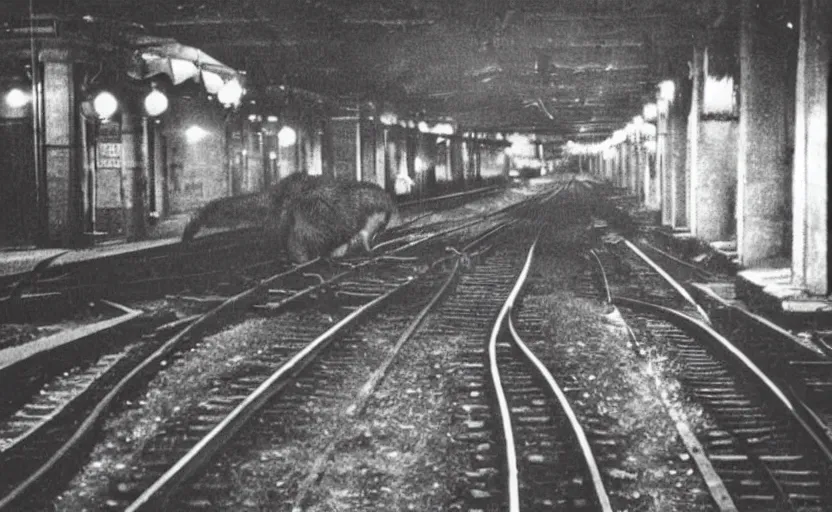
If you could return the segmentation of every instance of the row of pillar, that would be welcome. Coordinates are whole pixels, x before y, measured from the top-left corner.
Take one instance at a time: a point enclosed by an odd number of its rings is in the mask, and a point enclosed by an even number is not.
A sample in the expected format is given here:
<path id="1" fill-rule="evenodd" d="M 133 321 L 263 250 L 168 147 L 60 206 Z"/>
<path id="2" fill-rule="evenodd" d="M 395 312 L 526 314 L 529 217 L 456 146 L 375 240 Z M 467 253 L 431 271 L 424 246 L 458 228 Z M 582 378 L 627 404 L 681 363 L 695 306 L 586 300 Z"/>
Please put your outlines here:
<path id="1" fill-rule="evenodd" d="M 828 105 L 830 28 L 832 24 L 832 6 L 824 0 L 800 0 L 799 40 L 796 55 L 788 54 L 788 45 L 765 25 L 762 11 L 753 0 L 742 0 L 739 36 L 739 95 L 726 103 L 734 106 L 715 112 L 709 109 L 716 85 L 725 85 L 709 72 L 709 51 L 720 50 L 703 45 L 694 49 L 690 64 L 691 74 L 685 94 L 677 87 L 675 100 L 659 110 L 656 126 L 655 157 L 632 137 L 600 154 L 590 156 L 589 168 L 640 199 L 647 207 L 660 210 L 662 223 L 680 231 L 684 230 L 705 241 L 734 243 L 739 261 L 746 268 L 783 266 L 791 259 L 792 284 L 815 294 L 830 294 L 828 250 Z M 731 81 L 721 92 L 731 91 Z M 690 103 L 682 106 L 682 97 Z"/>

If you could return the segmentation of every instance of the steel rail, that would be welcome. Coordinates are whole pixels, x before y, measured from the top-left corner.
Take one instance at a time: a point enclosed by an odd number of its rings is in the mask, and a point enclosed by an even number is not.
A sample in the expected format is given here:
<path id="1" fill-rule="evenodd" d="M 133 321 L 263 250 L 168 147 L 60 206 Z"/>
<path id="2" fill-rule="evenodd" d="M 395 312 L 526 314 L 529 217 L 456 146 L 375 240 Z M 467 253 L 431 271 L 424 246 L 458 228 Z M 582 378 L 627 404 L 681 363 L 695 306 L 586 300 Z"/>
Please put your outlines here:
<path id="1" fill-rule="evenodd" d="M 738 314 L 752 322 L 768 330 L 789 343 L 801 344 L 800 340 L 788 331 L 770 320 L 764 317 L 729 302 L 719 295 L 712 289 L 706 285 L 694 283 L 691 285 L 697 290 L 711 299 L 719 303 L 722 307 L 729 308 L 732 314 Z M 812 340 L 814 344 L 822 352 L 824 357 L 828 359 L 832 356 L 832 347 Z"/>
<path id="2" fill-rule="evenodd" d="M 435 203 L 448 200 L 466 197 L 482 195 L 485 196 L 491 193 L 495 193 L 504 188 L 504 185 L 491 185 L 493 186 L 482 187 L 472 190 L 463 191 L 424 199 L 417 199 L 400 203 L 397 208 L 403 209 L 415 206 L 423 206 L 427 204 Z"/>
<path id="3" fill-rule="evenodd" d="M 691 271 L 699 274 L 706 279 L 714 279 L 717 277 L 713 273 L 705 269 L 699 267 L 681 259 L 645 241 L 639 242 L 648 249 L 673 262 Z"/>
<path id="4" fill-rule="evenodd" d="M 598 503 L 603 512 L 613 512 L 613 508 L 603 482 L 597 462 L 590 445 L 585 432 L 561 387 L 557 383 L 551 373 L 527 346 L 514 326 L 512 315 L 513 306 L 507 317 L 509 330 L 514 342 L 520 349 L 531 364 L 548 384 L 548 392 L 554 395 L 568 419 L 572 429 L 578 440 L 585 463 L 590 474 Z"/>
<path id="5" fill-rule="evenodd" d="M 530 248 L 524 265 L 517 278 L 514 286 L 501 308 L 494 323 L 489 339 L 488 348 L 489 370 L 493 387 L 497 400 L 500 417 L 500 421 L 505 447 L 505 461 L 507 474 L 508 508 L 508 512 L 520 512 L 519 491 L 518 464 L 510 411 L 497 360 L 497 341 L 505 325 L 505 321 L 527 277 L 533 257 L 534 250 L 540 237 L 539 233 Z"/>
<path id="6" fill-rule="evenodd" d="M 592 256 L 597 264 L 600 272 L 601 277 L 602 293 L 604 294 L 606 303 L 609 304 L 612 302 L 612 298 L 609 284 L 605 269 L 598 255 L 594 249 L 592 249 L 589 251 Z"/>
<path id="7" fill-rule="evenodd" d="M 825 432 L 825 426 L 818 422 L 818 417 L 812 412 L 810 407 L 801 400 L 789 389 L 783 389 L 771 379 L 752 361 L 739 349 L 710 326 L 685 314 L 666 307 L 649 303 L 631 298 L 615 297 L 613 303 L 624 307 L 652 312 L 661 316 L 685 330 L 695 332 L 731 358 L 735 362 L 752 374 L 772 396 L 776 398 L 776 403 L 799 425 L 812 441 L 813 445 L 823 456 L 827 464 L 832 464 L 832 441 Z"/>
<path id="8" fill-rule="evenodd" d="M 631 251 L 635 254 L 651 267 L 686 300 L 690 304 L 691 304 L 708 324 L 711 324 L 710 318 L 708 314 L 678 282 L 633 243 L 627 239 L 622 237 L 622 239 Z"/>
<path id="9" fill-rule="evenodd" d="M 432 263 L 433 268 L 450 258 L 454 260 L 454 265 L 443 283 L 430 300 L 413 319 L 403 331 L 383 362 L 371 375 L 359 389 L 357 395 L 347 407 L 342 411 L 342 417 L 354 417 L 363 413 L 371 397 L 388 372 L 403 347 L 416 333 L 423 323 L 427 316 L 446 295 L 451 287 L 458 279 L 461 271 L 463 259 L 472 249 L 509 225 L 503 224 L 493 229 L 488 231 L 464 247 L 460 253 L 452 255 L 448 258 L 441 258 Z M 343 436 L 344 426 L 331 436 L 331 440 L 315 460 L 310 471 L 298 487 L 293 507 L 293 512 L 300 512 L 312 488 L 324 472 L 325 464 L 329 460 L 336 445 Z"/>
<path id="10" fill-rule="evenodd" d="M 135 500 L 131 504 L 125 512 L 133 512 L 145 510 L 158 510 L 173 490 L 188 478 L 225 444 L 246 422 L 259 409 L 288 382 L 283 377 L 296 375 L 311 362 L 316 354 L 326 346 L 338 333 L 412 284 L 416 279 L 411 279 L 358 308 L 323 333 L 301 350 L 263 382 L 254 392 L 250 394 L 216 426 Z"/>
<path id="11" fill-rule="evenodd" d="M 203 332 L 221 315 L 229 311 L 249 305 L 274 282 L 288 275 L 315 263 L 317 259 L 298 267 L 263 280 L 259 284 L 228 299 L 199 318 L 168 340 L 119 381 L 93 409 L 68 440 L 43 464 L 10 492 L 0 500 L 0 510 L 6 510 L 21 503 L 38 483 L 54 471 L 63 460 L 71 454 L 80 449 L 80 445 L 94 433 L 95 427 L 114 402 L 133 385 L 136 379 L 152 371 L 186 340 Z"/>
<path id="12" fill-rule="evenodd" d="M 292 274 L 296 274 L 320 261 L 320 257 L 260 281 L 257 285 L 229 298 L 221 304 L 194 320 L 181 331 L 169 339 L 117 383 L 89 414 L 72 435 L 49 459 L 10 492 L 0 500 L 0 510 L 4 510 L 25 500 L 34 486 L 57 469 L 60 464 L 71 454 L 80 450 L 81 446 L 93 433 L 97 424 L 116 399 L 129 390 L 136 379 L 155 370 L 161 363 L 183 343 L 205 331 L 222 315 L 228 312 L 249 307 L 258 301 L 261 295 L 267 292 L 270 285 Z M 420 239 L 393 250 L 393 254 L 409 249 L 427 241 L 449 233 L 463 229 L 478 222 L 473 222 L 466 225 L 453 228 Z M 281 308 L 306 296 L 313 291 L 331 282 L 331 280 L 319 283 L 294 294 L 290 297 L 281 301 L 277 307 Z M 375 257 L 334 277 L 339 278 L 384 256 Z M 556 196 L 564 187 L 549 196 Z M 483 217 L 479 222 L 493 215 L 489 214 Z M 501 227 L 505 227 L 511 223 L 506 223 Z"/>

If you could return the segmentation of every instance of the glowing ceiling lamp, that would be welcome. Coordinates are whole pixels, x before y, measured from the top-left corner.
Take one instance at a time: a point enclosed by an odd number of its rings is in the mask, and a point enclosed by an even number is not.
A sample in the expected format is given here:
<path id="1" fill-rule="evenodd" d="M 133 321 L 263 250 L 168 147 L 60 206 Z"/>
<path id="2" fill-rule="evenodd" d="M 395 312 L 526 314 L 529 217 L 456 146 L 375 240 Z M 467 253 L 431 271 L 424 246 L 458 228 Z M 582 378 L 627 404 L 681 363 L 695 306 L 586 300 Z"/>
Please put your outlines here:
<path id="1" fill-rule="evenodd" d="M 671 80 L 665 80 L 659 84 L 659 99 L 663 99 L 669 102 L 672 102 L 675 96 L 675 83 Z"/>
<path id="2" fill-rule="evenodd" d="M 454 131 L 454 127 L 449 123 L 437 123 L 431 130 L 431 132 L 438 135 L 453 135 Z"/>
<path id="3" fill-rule="evenodd" d="M 644 105 L 642 114 L 644 119 L 648 121 L 654 121 L 658 116 L 658 108 L 656 103 L 649 103 Z"/>
<path id="4" fill-rule="evenodd" d="M 148 115 L 152 117 L 159 116 L 167 110 L 169 105 L 169 100 L 165 94 L 157 89 L 153 89 L 144 99 L 144 108 Z"/>
<path id="5" fill-rule="evenodd" d="M 217 99 L 225 106 L 238 106 L 240 103 L 244 92 L 242 87 L 238 80 L 232 79 L 224 84 L 219 90 L 217 94 Z"/>
<path id="6" fill-rule="evenodd" d="M 103 90 L 96 95 L 93 101 L 93 108 L 100 119 L 105 120 L 113 116 L 118 108 L 118 101 L 112 93 Z"/>
<path id="7" fill-rule="evenodd" d="M 19 88 L 13 88 L 9 90 L 5 97 L 5 101 L 8 107 L 14 109 L 18 109 L 23 107 L 27 105 L 31 100 L 31 96 L 25 91 Z"/>
<path id="8" fill-rule="evenodd" d="M 186 129 L 185 133 L 186 139 L 189 143 L 194 143 L 198 142 L 202 140 L 208 136 L 209 132 L 203 128 L 197 125 L 193 125 Z"/>
<path id="9" fill-rule="evenodd" d="M 292 128 L 288 126 L 283 126 L 279 131 L 277 135 L 278 139 L 278 143 L 280 147 L 289 147 L 295 144 L 297 140 L 297 135 L 296 131 Z"/>

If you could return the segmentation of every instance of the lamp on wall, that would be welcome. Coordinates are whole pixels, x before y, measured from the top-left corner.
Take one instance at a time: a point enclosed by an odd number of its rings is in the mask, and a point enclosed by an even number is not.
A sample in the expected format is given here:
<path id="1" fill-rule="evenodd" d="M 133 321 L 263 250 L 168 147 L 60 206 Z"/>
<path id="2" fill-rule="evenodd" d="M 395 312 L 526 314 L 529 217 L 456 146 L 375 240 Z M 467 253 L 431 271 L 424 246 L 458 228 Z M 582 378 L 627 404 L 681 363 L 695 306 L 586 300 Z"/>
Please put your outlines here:
<path id="1" fill-rule="evenodd" d="M 18 87 L 12 87 L 5 95 L 4 101 L 8 107 L 14 109 L 19 109 L 24 107 L 30 103 L 31 99 L 31 94 Z"/>
<path id="2" fill-rule="evenodd" d="M 153 88 L 147 95 L 144 100 L 144 107 L 147 114 L 152 117 L 159 116 L 167 110 L 169 105 L 169 101 L 166 95 L 161 91 L 155 88 Z"/>
<path id="3" fill-rule="evenodd" d="M 288 126 L 284 126 L 279 130 L 277 135 L 278 139 L 278 143 L 280 147 L 289 147 L 295 144 L 297 140 L 297 135 L 296 131 L 292 128 Z"/>
<path id="4" fill-rule="evenodd" d="M 96 115 L 103 120 L 107 120 L 115 114 L 119 106 L 119 102 L 113 94 L 105 90 L 99 92 L 93 99 L 92 105 Z"/>

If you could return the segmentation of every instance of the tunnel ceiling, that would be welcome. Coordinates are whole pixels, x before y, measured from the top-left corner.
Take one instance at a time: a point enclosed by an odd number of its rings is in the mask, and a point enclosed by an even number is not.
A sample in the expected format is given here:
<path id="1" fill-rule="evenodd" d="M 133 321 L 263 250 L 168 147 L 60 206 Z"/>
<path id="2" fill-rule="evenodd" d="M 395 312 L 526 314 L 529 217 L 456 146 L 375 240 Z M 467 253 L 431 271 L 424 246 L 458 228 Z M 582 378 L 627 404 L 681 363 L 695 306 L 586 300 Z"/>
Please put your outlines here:
<path id="1" fill-rule="evenodd" d="M 130 20 L 144 24 L 150 31 L 196 46 L 229 65 L 247 71 L 250 83 L 293 86 L 352 100 L 388 100 L 430 117 L 451 116 L 465 127 L 479 129 L 534 131 L 577 140 L 604 138 L 629 120 L 653 94 L 659 80 L 686 75 L 691 43 L 706 27 L 729 15 L 725 0 L 446 0 L 53 0 L 50 10 Z M 35 2 L 41 10 L 48 1 Z"/>

